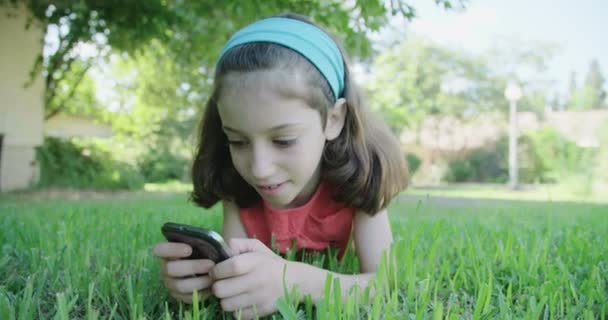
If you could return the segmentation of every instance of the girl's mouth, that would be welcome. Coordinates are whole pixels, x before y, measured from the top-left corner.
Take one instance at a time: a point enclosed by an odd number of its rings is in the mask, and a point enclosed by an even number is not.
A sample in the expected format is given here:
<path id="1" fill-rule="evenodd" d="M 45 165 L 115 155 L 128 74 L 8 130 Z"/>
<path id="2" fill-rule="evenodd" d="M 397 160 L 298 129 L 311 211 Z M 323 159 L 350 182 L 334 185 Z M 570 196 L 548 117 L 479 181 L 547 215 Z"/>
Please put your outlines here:
<path id="1" fill-rule="evenodd" d="M 284 183 L 265 185 L 258 185 L 257 187 L 260 192 L 268 195 L 272 195 L 277 193 L 282 189 L 281 187 L 286 183 L 282 182 Z"/>

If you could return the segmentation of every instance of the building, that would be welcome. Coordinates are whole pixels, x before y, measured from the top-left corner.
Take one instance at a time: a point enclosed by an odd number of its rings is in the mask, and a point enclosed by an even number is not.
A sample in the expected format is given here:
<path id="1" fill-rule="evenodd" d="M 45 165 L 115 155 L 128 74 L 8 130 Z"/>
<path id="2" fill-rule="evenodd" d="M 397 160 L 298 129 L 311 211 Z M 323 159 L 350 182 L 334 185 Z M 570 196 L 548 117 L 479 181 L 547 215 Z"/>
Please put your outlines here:
<path id="1" fill-rule="evenodd" d="M 89 138 L 111 138 L 113 134 L 112 128 L 110 125 L 98 122 L 93 119 L 80 116 L 68 115 L 62 114 L 60 113 L 45 121 L 43 131 L 45 137 L 70 138 L 74 137 Z"/>
<path id="2" fill-rule="evenodd" d="M 44 28 L 40 23 L 31 23 L 28 29 L 25 28 L 29 12 L 24 8 L 14 8 L 0 5 L 0 157 L 0 192 L 22 189 L 31 186 L 36 180 L 38 176 L 38 169 L 35 156 L 35 147 L 41 145 L 43 140 L 43 109 L 44 81 L 40 75 L 30 86 L 24 86 L 30 79 L 30 72 L 37 57 L 42 51 Z"/>

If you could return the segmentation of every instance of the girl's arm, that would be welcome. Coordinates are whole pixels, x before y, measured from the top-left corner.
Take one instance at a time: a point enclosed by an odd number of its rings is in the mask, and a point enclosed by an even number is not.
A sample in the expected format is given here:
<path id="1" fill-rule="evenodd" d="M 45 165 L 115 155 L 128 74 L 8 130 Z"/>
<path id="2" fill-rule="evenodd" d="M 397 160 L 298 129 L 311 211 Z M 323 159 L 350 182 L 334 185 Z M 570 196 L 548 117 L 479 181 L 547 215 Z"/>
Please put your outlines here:
<path id="1" fill-rule="evenodd" d="M 356 249 L 360 264 L 361 272 L 364 273 L 375 272 L 384 250 L 388 253 L 393 239 L 390 224 L 388 217 L 387 210 L 384 209 L 372 217 L 365 213 L 359 212 L 355 215 L 354 228 L 354 237 Z"/>
<path id="2" fill-rule="evenodd" d="M 234 203 L 230 201 L 223 200 L 223 220 L 222 235 L 228 242 L 230 239 L 241 238 L 247 238 L 247 235 L 239 216 L 238 206 Z"/>
<path id="3" fill-rule="evenodd" d="M 327 274 L 331 273 L 334 278 L 336 277 L 340 279 L 340 285 L 343 291 L 342 297 L 345 297 L 351 287 L 357 285 L 363 288 L 367 287 L 370 281 L 375 275 L 383 251 L 389 252 L 392 241 L 392 235 L 386 208 L 372 217 L 363 212 L 357 212 L 355 216 L 354 225 L 354 239 L 361 270 L 360 274 L 353 275 L 339 274 L 315 267 L 304 263 L 296 262 L 288 262 L 286 278 L 287 282 L 298 287 L 302 296 L 310 294 L 314 301 L 317 301 L 323 293 Z"/>
<path id="4" fill-rule="evenodd" d="M 354 224 L 355 228 L 354 236 L 361 267 L 363 273 L 355 275 L 340 274 L 299 262 L 288 261 L 277 255 L 257 239 L 247 239 L 229 238 L 230 245 L 236 256 L 216 265 L 210 273 L 211 277 L 214 281 L 212 289 L 215 296 L 220 299 L 223 310 L 228 311 L 238 311 L 243 318 L 247 319 L 266 315 L 276 311 L 276 300 L 284 294 L 283 283 L 287 285 L 288 290 L 296 287 L 302 298 L 308 295 L 317 303 L 323 295 L 325 282 L 328 274 L 340 279 L 342 291 L 342 297 L 345 298 L 350 288 L 357 285 L 363 288 L 367 287 L 370 280 L 374 277 L 382 252 L 389 249 L 392 238 L 387 215 L 385 209 L 373 217 L 369 217 L 363 213 L 356 213 Z M 238 218 L 238 214 L 231 214 L 229 205 L 225 214 L 224 235 L 230 235 L 243 230 L 243 225 L 232 220 Z"/>

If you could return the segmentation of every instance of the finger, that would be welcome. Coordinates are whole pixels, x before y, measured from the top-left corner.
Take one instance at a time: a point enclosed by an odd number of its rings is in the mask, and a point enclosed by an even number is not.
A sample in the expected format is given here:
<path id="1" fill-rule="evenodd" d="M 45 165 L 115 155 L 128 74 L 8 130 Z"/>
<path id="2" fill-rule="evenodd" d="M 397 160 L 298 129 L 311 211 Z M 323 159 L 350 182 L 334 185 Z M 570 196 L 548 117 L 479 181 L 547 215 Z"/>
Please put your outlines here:
<path id="1" fill-rule="evenodd" d="M 260 241 L 257 239 L 239 238 L 229 239 L 229 245 L 232 250 L 233 254 L 236 255 L 248 252 L 263 251 L 271 250 Z"/>
<path id="2" fill-rule="evenodd" d="M 226 298 L 220 299 L 220 304 L 223 310 L 227 312 L 231 312 L 236 311 L 250 307 L 257 303 L 256 296 L 249 293 L 243 293 L 238 295 Z"/>
<path id="3" fill-rule="evenodd" d="M 178 301 L 186 303 L 191 304 L 193 300 L 193 293 L 186 294 L 174 292 L 170 292 L 170 295 Z M 204 300 L 211 296 L 211 292 L 208 290 L 199 290 L 201 291 L 197 291 L 198 296 L 200 301 Z"/>
<path id="4" fill-rule="evenodd" d="M 274 303 L 269 303 L 267 304 L 250 306 L 234 312 L 234 317 L 237 319 L 257 319 L 264 316 L 269 315 L 276 311 L 277 309 Z"/>
<path id="5" fill-rule="evenodd" d="M 199 277 L 194 277 L 183 279 L 179 279 L 167 277 L 163 277 L 163 282 L 168 289 L 173 292 L 185 294 L 191 294 L 192 292 L 207 289 L 211 286 L 213 282 L 209 276 L 203 276 Z"/>
<path id="6" fill-rule="evenodd" d="M 157 244 L 154 248 L 154 253 L 157 257 L 168 259 L 176 259 L 188 257 L 192 254 L 192 248 L 188 245 L 183 243 L 173 242 L 163 242 Z"/>
<path id="7" fill-rule="evenodd" d="M 218 264 L 210 270 L 209 275 L 215 280 L 223 279 L 243 275 L 250 272 L 254 267 L 256 262 L 258 261 L 252 253 L 248 253 L 233 257 Z"/>
<path id="8" fill-rule="evenodd" d="M 179 277 L 192 276 L 198 274 L 206 274 L 216 265 L 212 260 L 204 259 L 198 259 L 196 260 L 177 260 L 166 262 L 166 265 L 164 269 L 166 275 L 173 277 Z"/>
<path id="9" fill-rule="evenodd" d="M 256 278 L 249 275 L 234 277 L 216 281 L 212 285 L 211 290 L 216 297 L 221 299 L 235 296 L 243 294 L 247 292 L 253 292 L 255 288 L 259 286 L 264 279 L 258 277 Z"/>

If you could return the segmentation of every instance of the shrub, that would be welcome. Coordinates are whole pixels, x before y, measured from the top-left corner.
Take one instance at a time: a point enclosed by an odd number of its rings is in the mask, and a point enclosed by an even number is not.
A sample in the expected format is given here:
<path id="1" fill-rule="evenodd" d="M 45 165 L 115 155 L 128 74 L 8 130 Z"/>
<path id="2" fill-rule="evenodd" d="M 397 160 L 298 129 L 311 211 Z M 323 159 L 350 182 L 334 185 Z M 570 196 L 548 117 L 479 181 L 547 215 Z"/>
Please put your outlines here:
<path id="1" fill-rule="evenodd" d="M 529 135 L 532 156 L 540 161 L 540 165 L 544 170 L 545 178 L 550 179 L 559 179 L 562 174 L 581 172 L 587 170 L 594 155 L 594 151 L 590 149 L 580 147 L 575 143 L 563 137 L 554 128 L 544 128 Z"/>
<path id="2" fill-rule="evenodd" d="M 557 181 L 570 173 L 583 172 L 588 167 L 593 154 L 590 150 L 581 147 L 563 137 L 554 128 L 546 128 L 518 137 L 518 181 L 525 183 L 533 183 L 540 182 L 544 183 Z M 462 158 L 449 161 L 448 168 L 444 177 L 449 182 L 506 182 L 508 178 L 508 136 L 501 136 L 494 145 L 473 150 Z"/>
<path id="3" fill-rule="evenodd" d="M 508 173 L 507 168 L 503 160 L 505 152 L 500 141 L 496 145 L 477 149 L 472 151 L 464 159 L 456 159 L 449 162 L 445 177 L 446 181 L 451 182 L 505 182 L 508 177 Z"/>
<path id="4" fill-rule="evenodd" d="M 421 160 L 416 154 L 412 153 L 406 153 L 406 160 L 408 165 L 409 175 L 411 176 L 415 174 L 419 168 L 421 164 Z"/>
<path id="5" fill-rule="evenodd" d="M 108 146 L 92 140 L 87 141 L 75 139 L 66 140 L 50 137 L 44 139 L 44 144 L 36 149 L 36 156 L 40 166 L 40 178 L 37 186 L 44 187 L 63 187 L 105 189 L 123 189 L 134 190 L 143 188 L 144 180 L 140 173 L 132 166 L 126 163 L 118 161 L 113 158 Z"/>
<path id="6" fill-rule="evenodd" d="M 167 148 L 162 146 L 157 148 L 150 148 L 138 158 L 137 163 L 140 171 L 148 182 L 164 182 L 174 180 L 183 180 L 187 170 L 188 160 L 172 152 Z"/>

